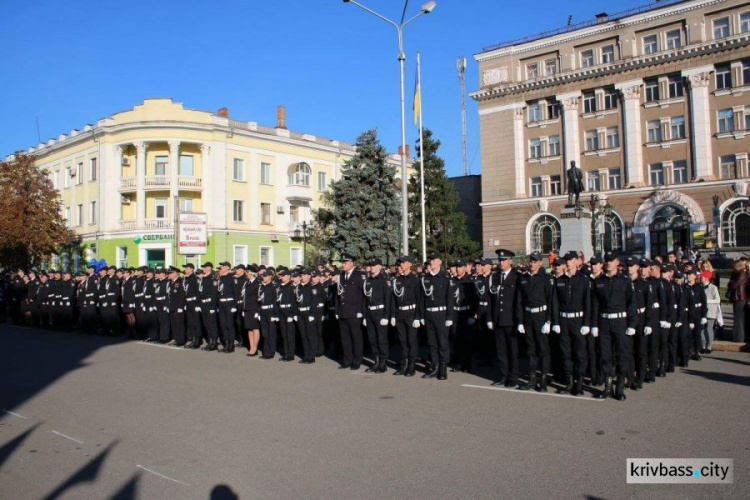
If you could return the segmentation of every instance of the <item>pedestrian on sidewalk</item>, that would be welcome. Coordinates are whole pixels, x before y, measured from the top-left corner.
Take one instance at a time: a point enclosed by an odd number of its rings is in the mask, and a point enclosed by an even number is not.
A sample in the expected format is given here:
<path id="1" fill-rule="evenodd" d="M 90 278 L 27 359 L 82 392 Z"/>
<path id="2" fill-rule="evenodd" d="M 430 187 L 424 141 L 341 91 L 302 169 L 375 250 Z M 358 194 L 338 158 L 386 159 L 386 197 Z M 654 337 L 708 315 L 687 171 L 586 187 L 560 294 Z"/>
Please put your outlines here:
<path id="1" fill-rule="evenodd" d="M 708 271 L 702 271 L 700 277 L 701 283 L 705 289 L 707 306 L 707 324 L 702 325 L 701 338 L 701 353 L 707 354 L 712 352 L 712 347 L 714 336 L 714 325 L 718 324 L 720 328 L 723 324 L 720 304 L 721 300 L 718 289 L 712 282 L 712 274 Z"/>

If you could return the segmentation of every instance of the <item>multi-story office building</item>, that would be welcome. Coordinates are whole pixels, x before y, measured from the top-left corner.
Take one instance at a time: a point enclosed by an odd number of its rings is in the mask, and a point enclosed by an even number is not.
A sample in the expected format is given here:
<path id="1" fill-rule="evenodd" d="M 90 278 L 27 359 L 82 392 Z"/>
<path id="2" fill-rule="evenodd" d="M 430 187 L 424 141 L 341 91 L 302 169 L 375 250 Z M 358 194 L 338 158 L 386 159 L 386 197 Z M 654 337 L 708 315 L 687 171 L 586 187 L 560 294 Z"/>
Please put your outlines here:
<path id="1" fill-rule="evenodd" d="M 586 189 L 581 200 L 603 215 L 592 227 L 595 247 L 650 255 L 663 254 L 677 246 L 718 246 L 727 251 L 750 246 L 750 218 L 747 199 L 748 157 L 750 150 L 750 3 L 746 0 L 664 0 L 614 15 L 600 14 L 591 21 L 490 47 L 477 54 L 481 87 L 471 95 L 479 104 L 482 164 L 483 248 L 489 256 L 498 245 L 528 252 L 548 252 L 560 244 L 560 214 L 566 202 L 566 169 L 572 160 L 583 169 Z"/>
<path id="2" fill-rule="evenodd" d="M 356 152 L 353 144 L 289 131 L 285 125 L 285 110 L 280 107 L 277 126 L 273 128 L 229 118 L 226 107 L 215 113 L 184 108 L 170 99 L 148 99 L 132 109 L 118 113 L 29 149 L 28 153 L 36 155 L 36 163 L 51 179 L 61 196 L 64 216 L 81 241 L 84 255 L 75 256 L 75 260 L 97 258 L 118 265 L 169 265 L 227 260 L 236 264 L 254 262 L 269 265 L 294 265 L 302 263 L 305 244 L 302 224 L 311 222 L 311 211 L 320 204 L 321 196 L 339 176 L 343 163 Z M 179 256 L 175 249 L 175 212 L 178 208 L 182 212 L 206 212 L 208 236 L 207 255 Z M 389 158 L 400 174 L 400 157 L 392 154 Z"/>

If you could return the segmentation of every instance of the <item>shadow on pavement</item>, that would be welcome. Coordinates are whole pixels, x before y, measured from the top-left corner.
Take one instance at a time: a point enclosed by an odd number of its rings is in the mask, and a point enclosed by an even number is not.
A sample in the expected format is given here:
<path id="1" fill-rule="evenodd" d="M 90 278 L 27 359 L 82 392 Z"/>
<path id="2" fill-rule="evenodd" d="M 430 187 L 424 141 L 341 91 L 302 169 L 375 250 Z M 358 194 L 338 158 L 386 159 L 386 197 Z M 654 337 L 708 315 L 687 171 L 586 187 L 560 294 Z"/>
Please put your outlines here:
<path id="1" fill-rule="evenodd" d="M 239 495 L 233 491 L 229 485 L 224 484 L 220 484 L 213 488 L 210 494 L 209 500 L 239 500 Z"/>
<path id="2" fill-rule="evenodd" d="M 736 359 L 722 357 L 718 357 L 710 355 L 706 355 L 706 359 L 718 360 L 741 365 L 750 366 L 750 361 L 744 361 Z"/>
<path id="3" fill-rule="evenodd" d="M 138 483 L 141 477 L 141 472 L 136 472 L 120 489 L 110 497 L 110 500 L 135 500 L 137 497 L 137 489 Z"/>
<path id="4" fill-rule="evenodd" d="M 746 386 L 750 386 L 750 377 L 725 373 L 700 371 L 687 368 L 682 370 L 686 374 L 699 376 L 712 381 L 721 382 Z"/>
<path id="5" fill-rule="evenodd" d="M 0 448 L 0 468 L 5 462 L 13 453 L 29 436 L 33 431 L 42 424 L 38 423 L 1 447 Z"/>
<path id="6" fill-rule="evenodd" d="M 87 483 L 93 483 L 98 477 L 105 460 L 118 441 L 115 441 L 110 444 L 95 457 L 77 471 L 67 480 L 46 496 L 45 495 L 44 500 L 52 500 L 61 497 L 63 493 L 77 485 Z"/>

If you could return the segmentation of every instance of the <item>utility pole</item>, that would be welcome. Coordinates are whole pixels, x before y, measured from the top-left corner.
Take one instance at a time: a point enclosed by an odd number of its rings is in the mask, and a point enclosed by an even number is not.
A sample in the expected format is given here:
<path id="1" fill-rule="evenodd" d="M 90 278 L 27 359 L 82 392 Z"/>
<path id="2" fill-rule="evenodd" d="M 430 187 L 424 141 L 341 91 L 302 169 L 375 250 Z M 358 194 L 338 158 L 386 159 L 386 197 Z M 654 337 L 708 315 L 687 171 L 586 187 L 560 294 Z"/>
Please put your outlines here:
<path id="1" fill-rule="evenodd" d="M 461 85 L 461 101 L 462 123 L 462 136 L 463 158 L 463 176 L 469 175 L 469 170 L 467 156 L 467 142 L 466 119 L 466 102 L 465 97 L 466 93 L 465 86 L 465 72 L 467 65 L 467 59 L 463 56 L 459 56 L 456 62 L 456 67 L 458 72 Z"/>

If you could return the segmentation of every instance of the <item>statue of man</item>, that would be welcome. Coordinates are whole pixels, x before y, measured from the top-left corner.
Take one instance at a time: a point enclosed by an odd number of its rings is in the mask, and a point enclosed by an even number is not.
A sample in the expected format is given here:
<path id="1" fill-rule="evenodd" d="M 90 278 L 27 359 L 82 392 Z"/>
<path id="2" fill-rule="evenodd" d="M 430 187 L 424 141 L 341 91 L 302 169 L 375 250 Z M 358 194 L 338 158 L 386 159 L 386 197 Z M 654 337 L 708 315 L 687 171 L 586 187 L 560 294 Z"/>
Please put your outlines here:
<path id="1" fill-rule="evenodd" d="M 570 167 L 566 172 L 567 180 L 568 202 L 567 206 L 577 206 L 580 202 L 580 193 L 584 191 L 583 176 L 582 170 L 576 166 L 576 161 L 570 161 Z M 575 196 L 575 203 L 572 201 Z"/>

